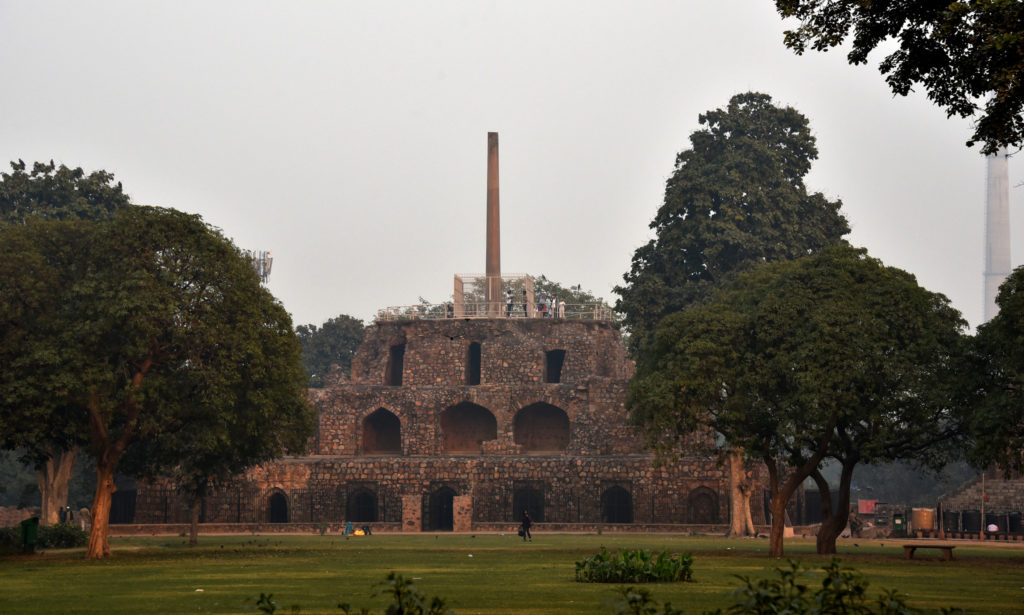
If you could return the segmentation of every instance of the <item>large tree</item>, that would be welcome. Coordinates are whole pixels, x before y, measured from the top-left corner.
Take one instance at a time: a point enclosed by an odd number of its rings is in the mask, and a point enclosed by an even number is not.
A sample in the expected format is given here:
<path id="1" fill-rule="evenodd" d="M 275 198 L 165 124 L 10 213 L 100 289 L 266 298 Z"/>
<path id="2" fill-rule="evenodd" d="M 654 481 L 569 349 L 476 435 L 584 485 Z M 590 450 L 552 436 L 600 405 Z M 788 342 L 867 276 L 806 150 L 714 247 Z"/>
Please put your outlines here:
<path id="1" fill-rule="evenodd" d="M 337 365 L 345 375 L 349 374 L 352 359 L 363 339 L 364 331 L 364 324 L 361 320 L 344 314 L 330 319 L 318 327 L 314 324 L 297 326 L 296 333 L 301 343 L 302 353 L 302 363 L 308 375 L 308 383 L 310 387 L 321 388 L 325 386 L 325 379 L 333 364 Z"/>
<path id="2" fill-rule="evenodd" d="M 1024 4 L 1018 0 L 908 0 L 900 2 L 882 2 L 867 0 L 774 0 L 781 16 L 799 19 L 799 26 L 785 32 L 785 44 L 801 55 L 808 47 L 822 52 L 842 44 L 852 35 L 847 58 L 850 64 L 866 64 L 871 52 L 880 47 L 888 49 L 893 38 L 898 46 L 880 62 L 879 69 L 895 94 L 906 95 L 920 84 L 934 103 L 945 109 L 948 115 L 975 118 L 975 131 L 967 146 L 982 142 L 984 154 L 996 153 L 1001 146 L 1024 146 L 1024 80 Z"/>
<path id="3" fill-rule="evenodd" d="M 837 201 L 830 201 L 819 193 L 809 193 L 803 181 L 818 153 L 807 118 L 791 107 L 776 107 L 769 95 L 751 92 L 733 96 L 727 108 L 714 110 L 700 116 L 698 122 L 706 127 L 690 135 L 691 148 L 678 154 L 675 170 L 666 185 L 664 201 L 651 225 L 657 236 L 634 253 L 630 272 L 624 275 L 625 284 L 614 289 L 621 296 L 615 308 L 622 314 L 631 349 L 641 356 L 659 322 L 668 315 L 704 302 L 713 289 L 727 283 L 732 277 L 760 264 L 797 258 L 840 242 L 850 230 Z M 751 477 L 739 451 L 734 451 L 723 460 L 729 464 L 732 509 L 730 535 L 745 535 L 754 532 L 750 514 Z"/>
<path id="4" fill-rule="evenodd" d="M 39 382 L 52 401 L 49 423 L 87 434 L 89 451 L 96 458 L 97 482 L 87 557 L 98 558 L 110 554 L 107 532 L 114 477 L 128 448 L 142 445 L 203 415 L 210 426 L 235 421 L 234 412 L 308 414 L 296 344 L 287 312 L 263 289 L 247 258 L 226 239 L 195 216 L 165 209 L 134 207 L 117 212 L 111 221 L 38 221 L 6 229 L 0 249 L 0 303 L 14 314 L 25 314 L 35 305 L 50 305 L 46 318 L 24 324 L 17 318 L 3 318 L 0 339 L 14 347 L 11 356 L 23 359 L 5 371 L 3 400 L 35 396 L 32 382 Z M 279 438 L 261 425 L 250 437 Z M 218 442 L 225 447 L 248 445 L 244 439 Z M 6 409 L 15 414 L 28 410 L 15 402 Z M 219 428 L 208 434 L 216 439 L 225 432 Z M 23 297 L 32 297 L 36 304 L 23 305 Z M 191 454 L 187 446 L 177 452 L 184 457 Z"/>
<path id="5" fill-rule="evenodd" d="M 3 228 L 23 225 L 33 220 L 109 220 L 116 211 L 129 207 L 129 199 L 112 175 L 104 171 L 86 172 L 81 169 L 50 163 L 35 162 L 31 168 L 21 160 L 10 163 L 11 172 L 0 173 L 0 240 L 4 239 Z M 44 525 L 58 522 L 58 510 L 67 503 L 68 487 L 81 441 L 81 433 L 58 426 L 49 426 L 45 421 L 28 424 L 0 417 L 0 446 L 19 448 L 21 461 L 35 467 L 41 499 L 41 520 Z M 28 415 L 47 416 L 59 399 L 48 389 L 56 384 L 40 382 L 33 398 L 21 395 L 17 403 L 33 405 L 35 411 Z M 22 321 L 47 319 L 52 307 L 45 304 L 45 295 L 23 298 L 22 308 L 35 302 L 32 308 L 23 311 L 17 316 Z M 38 360 L 42 357 L 11 356 L 14 361 Z M 61 250 L 61 245 L 49 245 L 51 250 Z M 43 427 L 50 427 L 45 433 L 39 433 Z M 14 306 L 3 306 L 6 311 Z M 50 350 L 59 353 L 59 347 Z"/>
<path id="6" fill-rule="evenodd" d="M 751 92 L 732 96 L 727 108 L 713 110 L 699 116 L 699 123 L 707 127 L 690 135 L 691 148 L 677 155 L 675 170 L 666 185 L 664 201 L 650 225 L 657 237 L 635 251 L 630 271 L 624 275 L 625 284 L 614 289 L 621 296 L 615 308 L 622 313 L 634 350 L 642 349 L 663 317 L 706 300 L 713 288 L 726 282 L 730 277 L 759 264 L 801 257 L 841 241 L 850 230 L 837 201 L 830 201 L 819 193 L 809 193 L 803 181 L 818 153 L 807 118 L 791 107 L 777 107 L 769 95 Z"/>
<path id="7" fill-rule="evenodd" d="M 708 303 L 667 317 L 658 328 L 653 346 L 641 356 L 628 398 L 633 421 L 644 428 L 652 444 L 670 448 L 710 429 L 720 446 L 735 447 L 766 464 L 769 473 L 772 521 L 771 556 L 782 556 L 785 509 L 794 491 L 831 456 L 843 464 L 839 509 L 831 522 L 841 528 L 846 524 L 849 478 L 856 464 L 911 457 L 940 465 L 957 427 L 946 386 L 964 323 L 945 297 L 920 288 L 912 275 L 867 257 L 862 250 L 838 246 L 798 260 L 765 265 L 735 279 Z M 826 524 L 819 550 L 833 552 L 836 532 Z"/>
<path id="8" fill-rule="evenodd" d="M 967 378 L 960 384 L 976 394 L 967 417 L 971 427 L 970 458 L 978 467 L 986 467 L 996 464 L 1006 471 L 1024 472 L 1024 267 L 1017 267 L 1001 286 L 996 301 L 1000 311 L 988 322 L 979 326 L 971 345 L 973 351 Z"/>
<path id="9" fill-rule="evenodd" d="M 35 162 L 30 171 L 24 161 L 10 162 L 12 172 L 0 174 L 0 229 L 6 226 L 22 224 L 31 219 L 65 220 L 86 219 L 97 220 L 111 218 L 115 212 L 130 205 L 129 198 L 124 192 L 120 183 L 115 183 L 113 174 L 101 170 L 87 173 L 80 168 L 70 168 L 62 164 Z"/>

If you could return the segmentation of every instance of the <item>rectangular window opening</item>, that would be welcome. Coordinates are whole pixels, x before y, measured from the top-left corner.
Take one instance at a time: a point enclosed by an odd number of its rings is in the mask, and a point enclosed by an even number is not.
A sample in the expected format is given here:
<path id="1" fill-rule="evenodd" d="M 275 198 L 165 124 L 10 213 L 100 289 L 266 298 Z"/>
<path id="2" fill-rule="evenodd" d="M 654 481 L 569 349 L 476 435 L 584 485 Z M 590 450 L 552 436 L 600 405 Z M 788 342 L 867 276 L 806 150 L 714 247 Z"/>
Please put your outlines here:
<path id="1" fill-rule="evenodd" d="M 546 383 L 560 383 L 562 370 L 566 353 L 566 350 L 551 350 L 546 353 L 545 380 Z"/>
<path id="2" fill-rule="evenodd" d="M 482 362 L 481 345 L 479 342 L 471 342 L 468 348 L 466 366 L 466 385 L 479 385 L 481 382 L 481 366 Z"/>
<path id="3" fill-rule="evenodd" d="M 400 344 L 391 346 L 389 352 L 389 358 L 385 375 L 385 384 L 392 386 L 401 386 L 403 378 L 405 344 Z"/>

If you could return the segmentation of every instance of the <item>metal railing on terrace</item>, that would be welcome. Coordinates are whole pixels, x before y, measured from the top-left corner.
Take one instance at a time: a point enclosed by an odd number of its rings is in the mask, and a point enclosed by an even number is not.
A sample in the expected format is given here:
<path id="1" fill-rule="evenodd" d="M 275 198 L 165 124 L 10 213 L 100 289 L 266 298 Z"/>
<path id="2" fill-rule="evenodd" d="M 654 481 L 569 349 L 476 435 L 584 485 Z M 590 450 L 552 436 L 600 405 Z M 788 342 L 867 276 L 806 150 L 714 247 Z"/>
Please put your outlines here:
<path id="1" fill-rule="evenodd" d="M 588 320 L 609 321 L 613 320 L 613 314 L 611 309 L 599 303 L 583 304 L 560 304 L 558 308 L 545 306 L 541 310 L 539 305 L 517 303 L 513 303 L 510 311 L 506 302 L 476 302 L 462 304 L 457 316 L 454 303 L 393 306 L 378 310 L 376 321 L 410 320 L 423 319 L 428 320 L 502 318 L 515 319 L 538 318 L 549 318 L 571 320 Z"/>
<path id="2" fill-rule="evenodd" d="M 526 274 L 508 274 L 500 276 L 488 276 L 484 274 L 455 274 L 454 279 L 452 301 L 446 303 L 393 306 L 378 311 L 376 321 L 423 319 L 439 320 L 448 319 L 516 318 L 555 318 L 579 320 L 613 321 L 612 309 L 601 303 L 565 303 L 563 299 L 547 295 L 536 296 L 533 277 Z"/>

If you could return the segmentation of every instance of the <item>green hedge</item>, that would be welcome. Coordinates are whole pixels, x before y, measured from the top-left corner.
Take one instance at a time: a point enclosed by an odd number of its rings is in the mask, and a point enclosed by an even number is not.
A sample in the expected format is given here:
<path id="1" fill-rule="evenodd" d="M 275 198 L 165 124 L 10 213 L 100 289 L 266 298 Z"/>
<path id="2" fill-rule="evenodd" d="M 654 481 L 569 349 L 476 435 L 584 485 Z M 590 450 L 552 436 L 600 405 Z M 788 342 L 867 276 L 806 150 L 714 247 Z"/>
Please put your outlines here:
<path id="1" fill-rule="evenodd" d="M 683 582 L 692 580 L 692 572 L 693 558 L 691 554 L 670 553 L 666 551 L 656 554 L 648 550 L 623 550 L 611 554 L 604 547 L 594 556 L 575 562 L 577 582 L 610 583 Z"/>
<path id="2" fill-rule="evenodd" d="M 35 548 L 66 548 L 85 547 L 88 542 L 88 533 L 81 529 L 76 525 L 65 523 L 60 523 L 50 526 L 39 526 Z M 7 553 L 20 552 L 22 548 L 22 531 L 20 525 L 0 528 L 0 552 Z"/>

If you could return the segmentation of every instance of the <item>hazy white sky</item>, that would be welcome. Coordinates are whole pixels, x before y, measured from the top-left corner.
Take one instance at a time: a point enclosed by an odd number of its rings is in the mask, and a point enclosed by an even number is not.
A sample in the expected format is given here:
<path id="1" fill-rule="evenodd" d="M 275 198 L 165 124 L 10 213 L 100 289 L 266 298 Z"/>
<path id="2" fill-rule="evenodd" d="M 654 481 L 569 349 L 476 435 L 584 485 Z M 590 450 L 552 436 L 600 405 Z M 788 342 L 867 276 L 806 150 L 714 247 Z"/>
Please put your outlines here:
<path id="1" fill-rule="evenodd" d="M 929 289 L 946 294 L 974 326 L 982 319 L 985 158 L 963 146 L 971 131 L 967 121 L 948 118 L 921 95 L 894 99 L 874 65 L 851 68 L 841 53 L 794 55 L 781 43 L 784 28 L 771 0 L 586 2 L 480 1 L 398 2 L 0 1 L 0 160 L 46 160 L 114 172 L 134 201 L 198 213 L 244 248 L 274 250 L 275 260 L 269 286 L 299 324 L 321 322 L 342 312 L 368 320 L 379 307 L 447 299 L 454 274 L 484 270 L 486 132 L 500 132 L 502 271 L 537 274 L 586 288 L 611 300 L 635 248 L 645 242 L 677 152 L 687 147 L 699 113 L 725 105 L 734 93 L 764 91 L 809 117 L 821 151 L 807 184 L 842 202 L 853 229 L 850 239 L 890 265 L 909 270 Z M 1010 193 L 1015 266 L 1024 252 L 1024 186 Z M 1010 186 L 1024 183 L 1024 155 L 1010 161 Z"/>

